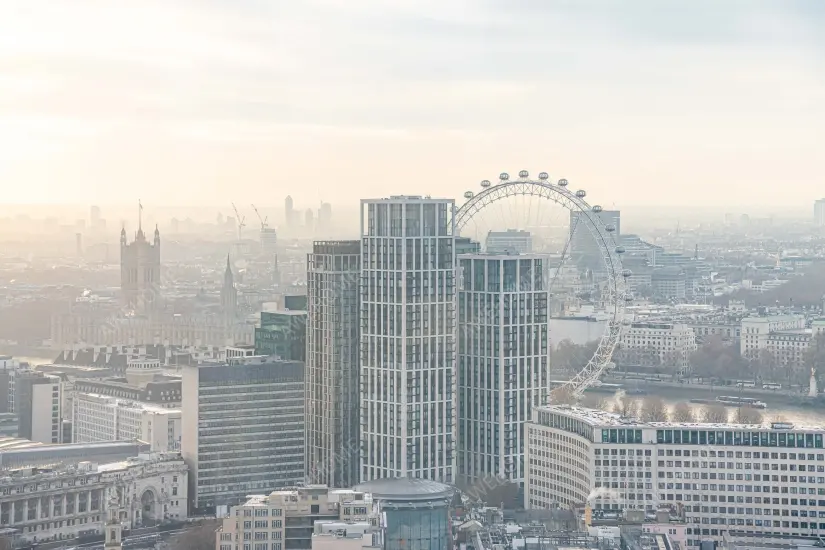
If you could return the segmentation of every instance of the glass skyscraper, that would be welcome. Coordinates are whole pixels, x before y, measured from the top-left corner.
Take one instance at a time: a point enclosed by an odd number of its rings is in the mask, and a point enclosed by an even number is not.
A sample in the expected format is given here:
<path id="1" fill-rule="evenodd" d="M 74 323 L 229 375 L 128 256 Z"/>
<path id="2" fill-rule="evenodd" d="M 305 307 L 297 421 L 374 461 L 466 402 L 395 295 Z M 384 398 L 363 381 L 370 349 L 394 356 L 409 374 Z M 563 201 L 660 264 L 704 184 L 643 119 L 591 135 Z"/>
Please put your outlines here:
<path id="1" fill-rule="evenodd" d="M 361 438 L 361 480 L 365 481 L 388 477 L 407 477 L 433 479 L 449 483 L 454 480 L 455 396 L 455 239 L 452 218 L 453 200 L 403 196 L 362 201 L 361 226 Z"/>

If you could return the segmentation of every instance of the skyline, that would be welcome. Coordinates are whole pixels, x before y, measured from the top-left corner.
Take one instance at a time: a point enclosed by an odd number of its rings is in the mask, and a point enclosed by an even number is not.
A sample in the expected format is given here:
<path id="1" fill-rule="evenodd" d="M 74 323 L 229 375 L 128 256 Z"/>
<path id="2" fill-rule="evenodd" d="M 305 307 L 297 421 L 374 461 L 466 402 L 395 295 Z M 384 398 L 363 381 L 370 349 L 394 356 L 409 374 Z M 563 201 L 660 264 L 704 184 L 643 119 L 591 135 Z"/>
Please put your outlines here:
<path id="1" fill-rule="evenodd" d="M 346 207 L 351 198 L 410 193 L 455 197 L 504 170 L 547 170 L 553 178 L 565 177 L 602 204 L 626 207 L 732 203 L 734 212 L 753 204 L 804 210 L 823 193 L 816 128 L 825 127 L 825 40 L 814 32 L 825 24 L 825 7 L 814 1 L 782 2 L 635 2 L 630 8 L 596 0 L 574 4 L 521 1 L 399 2 L 312 0 L 274 6 L 261 2 L 129 1 L 116 6 L 85 0 L 66 6 L 15 0 L 0 7 L 0 176 L 8 203 L 130 203 L 135 196 L 147 203 L 205 205 L 252 202 L 279 205 L 288 193 L 307 208 L 323 200 Z"/>

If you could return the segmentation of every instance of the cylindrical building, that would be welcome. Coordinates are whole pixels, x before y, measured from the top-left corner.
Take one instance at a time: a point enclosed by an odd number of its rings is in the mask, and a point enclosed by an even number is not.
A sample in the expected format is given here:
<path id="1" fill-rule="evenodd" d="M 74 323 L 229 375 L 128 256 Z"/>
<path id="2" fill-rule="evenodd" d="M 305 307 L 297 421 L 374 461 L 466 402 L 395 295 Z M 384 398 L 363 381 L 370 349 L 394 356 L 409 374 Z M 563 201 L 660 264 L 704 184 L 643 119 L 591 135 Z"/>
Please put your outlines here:
<path id="1" fill-rule="evenodd" d="M 393 479 L 379 479 L 359 485 L 356 490 L 371 493 L 374 501 L 378 502 L 383 530 L 383 550 L 449 550 L 451 546 L 451 534 L 449 512 L 449 507 L 453 494 L 453 489 L 449 486 L 432 480 L 409 478 L 397 478 Z"/>

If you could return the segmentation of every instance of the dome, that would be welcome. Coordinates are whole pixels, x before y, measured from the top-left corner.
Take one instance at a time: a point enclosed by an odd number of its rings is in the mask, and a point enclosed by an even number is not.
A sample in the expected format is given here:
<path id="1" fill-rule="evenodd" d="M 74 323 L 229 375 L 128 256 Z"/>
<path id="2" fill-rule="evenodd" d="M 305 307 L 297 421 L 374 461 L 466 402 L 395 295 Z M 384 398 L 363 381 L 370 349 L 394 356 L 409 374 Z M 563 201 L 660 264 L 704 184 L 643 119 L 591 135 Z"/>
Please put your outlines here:
<path id="1" fill-rule="evenodd" d="M 355 489 L 360 492 L 367 492 L 372 494 L 374 499 L 389 501 L 410 501 L 451 499 L 454 491 L 450 486 L 436 481 L 416 478 L 384 478 L 360 484 Z"/>

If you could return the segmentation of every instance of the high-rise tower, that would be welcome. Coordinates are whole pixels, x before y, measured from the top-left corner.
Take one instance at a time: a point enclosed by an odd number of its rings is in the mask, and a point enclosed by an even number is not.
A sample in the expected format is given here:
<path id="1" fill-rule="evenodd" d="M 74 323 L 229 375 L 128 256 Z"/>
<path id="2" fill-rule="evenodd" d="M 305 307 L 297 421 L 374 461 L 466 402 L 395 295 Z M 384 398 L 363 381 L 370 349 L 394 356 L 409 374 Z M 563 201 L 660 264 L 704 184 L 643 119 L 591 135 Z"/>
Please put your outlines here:
<path id="1" fill-rule="evenodd" d="M 131 308 L 140 313 L 146 313 L 156 309 L 160 306 L 161 299 L 160 290 L 160 236 L 157 225 L 154 232 L 154 239 L 153 243 L 148 242 L 142 228 L 142 206 L 140 206 L 138 230 L 132 243 L 127 243 L 125 228 L 121 231 L 120 243 L 121 259 L 121 285 L 122 299 L 125 306 Z"/>
<path id="2" fill-rule="evenodd" d="M 451 483 L 455 476 L 454 444 L 455 434 L 455 238 L 452 218 L 453 200 L 398 196 L 392 198 L 361 201 L 361 403 L 361 480 L 366 481 L 386 477 L 418 477 Z"/>
<path id="3" fill-rule="evenodd" d="M 458 293 L 459 332 L 457 385 L 458 401 L 458 478 L 470 483 L 487 478 L 504 478 L 523 484 L 525 473 L 524 455 L 526 447 L 524 426 L 530 419 L 532 407 L 545 404 L 548 384 L 548 309 L 547 292 L 544 287 L 542 258 L 533 254 L 511 255 L 468 254 L 459 256 L 460 286 Z"/>
<path id="4" fill-rule="evenodd" d="M 285 200 L 285 225 L 290 228 L 295 222 L 295 216 L 294 205 L 293 200 L 291 196 L 287 196 Z"/>
<path id="5" fill-rule="evenodd" d="M 237 309 L 237 289 L 234 282 L 234 276 L 231 268 L 230 257 L 231 256 L 227 255 L 226 264 L 223 283 L 220 294 L 221 306 L 224 312 L 228 316 L 234 316 Z"/>
<path id="6" fill-rule="evenodd" d="M 310 482 L 335 487 L 349 487 L 359 483 L 359 305 L 360 241 L 321 241 L 314 243 L 313 252 L 308 257 L 307 281 L 306 374 L 306 473 Z"/>

